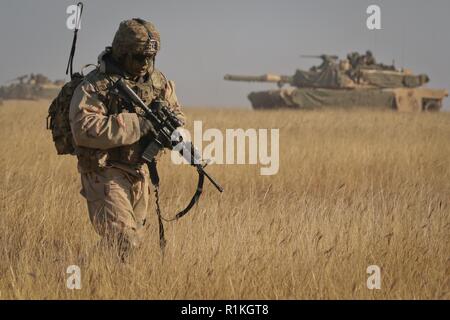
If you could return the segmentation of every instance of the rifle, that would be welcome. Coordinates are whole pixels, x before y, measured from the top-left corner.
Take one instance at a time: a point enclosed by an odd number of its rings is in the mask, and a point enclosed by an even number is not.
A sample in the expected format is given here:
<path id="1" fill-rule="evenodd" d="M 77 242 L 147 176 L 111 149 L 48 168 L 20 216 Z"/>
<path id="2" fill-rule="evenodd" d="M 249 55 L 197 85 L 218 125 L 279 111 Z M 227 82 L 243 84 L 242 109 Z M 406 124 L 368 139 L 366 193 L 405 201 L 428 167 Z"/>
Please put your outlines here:
<path id="1" fill-rule="evenodd" d="M 142 155 L 142 157 L 149 167 L 150 175 L 152 182 L 155 187 L 157 210 L 159 220 L 160 232 L 160 245 L 162 250 L 164 250 L 165 244 L 163 224 L 161 220 L 170 221 L 177 220 L 186 214 L 198 200 L 202 191 L 204 176 L 212 183 L 219 192 L 223 192 L 223 188 L 204 170 L 209 161 L 204 162 L 197 148 L 189 141 L 185 141 L 176 129 L 185 125 L 169 107 L 164 100 L 157 100 L 153 101 L 149 108 L 140 98 L 126 83 L 121 77 L 113 86 L 113 91 L 124 99 L 127 103 L 131 103 L 134 107 L 139 106 L 145 113 L 145 117 L 150 120 L 155 128 L 157 135 L 146 147 Z M 166 219 L 162 217 L 159 207 L 159 198 L 158 194 L 159 180 L 158 174 L 156 170 L 156 163 L 154 159 L 158 152 L 165 148 L 172 150 L 177 150 L 180 154 L 188 163 L 196 168 L 199 176 L 196 193 L 195 193 L 187 207 L 178 213 L 171 219 Z"/>

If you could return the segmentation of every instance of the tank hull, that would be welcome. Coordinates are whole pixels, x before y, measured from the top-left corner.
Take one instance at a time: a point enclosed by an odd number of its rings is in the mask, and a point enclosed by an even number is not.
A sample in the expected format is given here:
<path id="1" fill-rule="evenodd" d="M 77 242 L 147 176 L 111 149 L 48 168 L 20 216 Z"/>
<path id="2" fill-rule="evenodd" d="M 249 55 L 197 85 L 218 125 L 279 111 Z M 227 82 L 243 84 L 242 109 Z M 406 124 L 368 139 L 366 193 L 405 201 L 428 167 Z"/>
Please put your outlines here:
<path id="1" fill-rule="evenodd" d="M 299 109 L 315 109 L 325 107 L 350 108 L 358 108 L 363 107 L 367 108 L 388 109 L 409 112 L 432 111 L 439 111 L 442 107 L 442 101 L 448 94 L 447 90 L 442 90 L 423 88 L 418 88 L 410 89 L 406 88 L 384 89 L 365 89 L 367 88 L 347 89 L 299 88 L 287 88 L 285 89 L 251 92 L 248 97 L 254 109 L 278 109 L 282 108 Z"/>

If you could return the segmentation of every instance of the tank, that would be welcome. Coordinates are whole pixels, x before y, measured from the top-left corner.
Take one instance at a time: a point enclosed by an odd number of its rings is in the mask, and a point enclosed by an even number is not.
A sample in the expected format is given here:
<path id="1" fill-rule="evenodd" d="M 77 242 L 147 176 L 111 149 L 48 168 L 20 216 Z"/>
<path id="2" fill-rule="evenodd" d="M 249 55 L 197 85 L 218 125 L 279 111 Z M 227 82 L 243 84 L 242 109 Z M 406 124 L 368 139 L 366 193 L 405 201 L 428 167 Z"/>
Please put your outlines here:
<path id="1" fill-rule="evenodd" d="M 62 80 L 52 81 L 42 74 L 33 74 L 20 76 L 10 81 L 10 84 L 0 87 L 0 100 L 15 99 L 31 100 L 44 99 L 54 99 L 65 82 Z"/>
<path id="2" fill-rule="evenodd" d="M 425 74 L 414 75 L 411 71 L 406 69 L 399 70 L 393 65 L 388 65 L 377 63 L 371 52 L 367 51 L 364 55 L 356 52 L 349 53 L 346 58 L 340 60 L 336 55 L 301 56 L 305 58 L 317 58 L 322 60 L 322 64 L 313 66 L 308 70 L 298 70 L 292 75 L 265 74 L 260 76 L 238 75 L 226 74 L 223 79 L 233 81 L 260 82 L 276 83 L 279 89 L 251 92 L 248 97 L 254 109 L 274 109 L 281 108 L 304 109 L 311 109 L 323 107 L 359 107 L 392 109 L 400 111 L 439 111 L 442 107 L 444 98 L 448 96 L 448 91 L 441 89 L 433 89 L 426 87 L 429 77 Z"/>

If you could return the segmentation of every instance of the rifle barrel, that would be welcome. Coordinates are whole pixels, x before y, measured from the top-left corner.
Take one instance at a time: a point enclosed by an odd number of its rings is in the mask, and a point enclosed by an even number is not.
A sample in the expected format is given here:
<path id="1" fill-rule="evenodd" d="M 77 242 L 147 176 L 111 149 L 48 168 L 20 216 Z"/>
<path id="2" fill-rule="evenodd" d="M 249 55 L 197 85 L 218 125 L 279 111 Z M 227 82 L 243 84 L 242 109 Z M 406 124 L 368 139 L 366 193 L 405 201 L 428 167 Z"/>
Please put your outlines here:
<path id="1" fill-rule="evenodd" d="M 202 166 L 203 165 L 198 164 L 197 167 L 198 170 L 207 177 L 209 181 L 213 184 L 218 191 L 222 193 L 224 190 L 210 175 L 206 172 Z"/>

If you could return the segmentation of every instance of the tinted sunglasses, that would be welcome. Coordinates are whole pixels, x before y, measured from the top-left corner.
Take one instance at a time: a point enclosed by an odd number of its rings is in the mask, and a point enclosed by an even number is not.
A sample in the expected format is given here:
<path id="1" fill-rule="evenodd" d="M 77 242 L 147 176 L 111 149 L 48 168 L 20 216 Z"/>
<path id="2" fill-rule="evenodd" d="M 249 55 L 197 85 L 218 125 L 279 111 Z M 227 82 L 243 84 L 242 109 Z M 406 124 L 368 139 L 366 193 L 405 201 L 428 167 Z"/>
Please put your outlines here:
<path id="1" fill-rule="evenodd" d="M 134 54 L 132 55 L 132 59 L 136 61 L 141 63 L 145 63 L 148 59 L 152 59 L 153 57 L 153 55 L 144 54 L 140 53 L 136 54 Z"/>

